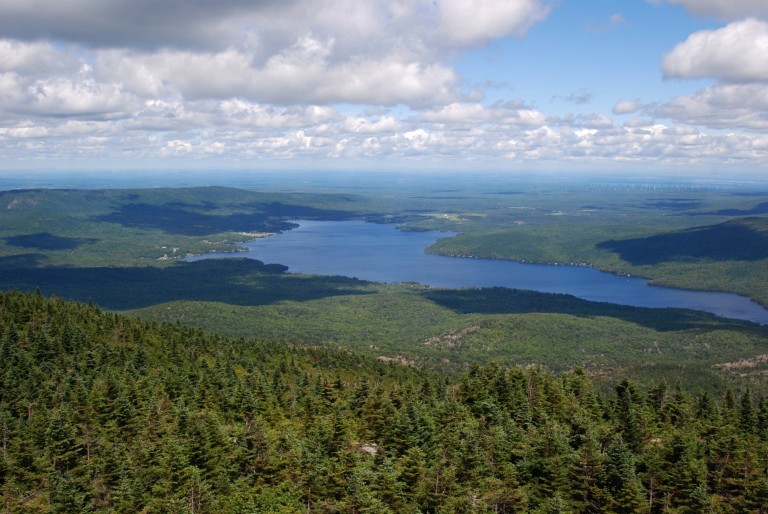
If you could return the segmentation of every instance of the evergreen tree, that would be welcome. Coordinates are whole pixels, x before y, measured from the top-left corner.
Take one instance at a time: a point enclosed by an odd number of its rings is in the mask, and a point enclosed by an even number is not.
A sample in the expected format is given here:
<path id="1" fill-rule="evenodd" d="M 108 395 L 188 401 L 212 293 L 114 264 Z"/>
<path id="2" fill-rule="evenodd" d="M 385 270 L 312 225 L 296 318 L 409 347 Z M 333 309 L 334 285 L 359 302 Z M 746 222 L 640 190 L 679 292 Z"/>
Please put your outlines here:
<path id="1" fill-rule="evenodd" d="M 643 488 L 636 472 L 635 460 L 629 446 L 625 444 L 621 437 L 614 437 L 606 449 L 601 475 L 601 483 L 610 496 L 609 510 L 619 512 L 631 513 L 648 511 Z"/>
<path id="2" fill-rule="evenodd" d="M 643 437 L 641 423 L 637 405 L 640 403 L 634 386 L 628 381 L 624 379 L 616 388 L 616 415 L 623 439 L 634 451 L 641 447 Z"/>
<path id="3" fill-rule="evenodd" d="M 85 306 L 15 292 L 0 294 L 0 512 L 488 512 L 764 512 L 768 499 L 768 403 L 747 391 L 737 400 L 732 390 L 720 401 L 705 393 L 694 399 L 677 384 L 670 392 L 663 381 L 647 391 L 624 379 L 610 396 L 601 394 L 581 371 L 555 376 L 538 368 L 474 367 L 457 379 L 352 356 L 347 351 L 225 339 L 180 326 L 146 323 Z"/>
<path id="4" fill-rule="evenodd" d="M 758 424 L 757 413 L 756 413 L 751 393 L 748 387 L 742 396 L 740 404 L 739 421 L 741 429 L 746 433 L 751 433 L 756 432 Z"/>

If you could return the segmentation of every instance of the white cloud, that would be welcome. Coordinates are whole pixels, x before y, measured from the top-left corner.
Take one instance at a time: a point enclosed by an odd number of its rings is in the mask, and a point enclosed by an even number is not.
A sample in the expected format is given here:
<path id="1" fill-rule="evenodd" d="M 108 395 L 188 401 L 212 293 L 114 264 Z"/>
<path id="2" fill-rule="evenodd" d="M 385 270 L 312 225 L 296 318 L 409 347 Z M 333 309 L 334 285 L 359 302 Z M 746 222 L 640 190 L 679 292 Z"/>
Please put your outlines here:
<path id="1" fill-rule="evenodd" d="M 403 138 L 408 141 L 413 149 L 419 150 L 423 150 L 433 137 L 430 134 L 430 133 L 423 129 L 420 128 L 415 130 L 406 132 L 403 134 Z"/>
<path id="2" fill-rule="evenodd" d="M 192 152 L 194 148 L 193 144 L 187 141 L 179 140 L 171 140 L 166 143 L 164 147 L 160 149 L 159 155 L 164 156 L 176 156 L 181 155 L 188 154 Z"/>
<path id="3" fill-rule="evenodd" d="M 361 134 L 390 133 L 394 133 L 401 129 L 403 126 L 397 119 L 392 116 L 383 116 L 375 121 L 363 116 L 355 116 L 346 118 L 343 125 L 345 131 Z"/>
<path id="4" fill-rule="evenodd" d="M 4 108 L 0 110 L 0 112 L 7 110 L 9 106 L 17 105 L 24 99 L 23 86 L 17 73 L 0 73 L 0 107 Z"/>
<path id="5" fill-rule="evenodd" d="M 107 50 L 99 53 L 94 68 L 95 78 L 103 82 L 121 84 L 125 90 L 143 97 L 156 97 L 163 94 L 164 86 L 161 78 L 153 73 L 146 65 L 138 59 L 133 58 L 125 52 L 112 50 Z"/>
<path id="6" fill-rule="evenodd" d="M 34 138 L 41 138 L 49 135 L 50 131 L 48 127 L 37 125 L 33 126 L 25 125 L 27 126 L 22 125 L 22 126 L 0 129 L 0 134 L 10 137 L 19 139 Z"/>
<path id="7" fill-rule="evenodd" d="M 611 128 L 614 126 L 614 122 L 606 116 L 601 114 L 592 114 L 586 115 L 579 116 L 580 121 L 580 125 L 590 129 L 602 129 Z"/>
<path id="8" fill-rule="evenodd" d="M 659 118 L 667 118 L 682 126 L 700 126 L 718 129 L 741 130 L 760 132 L 768 132 L 768 27 L 768 23 L 754 18 L 749 18 L 728 24 L 724 28 L 695 32 L 663 57 L 662 69 L 667 78 L 715 78 L 718 83 L 688 95 L 681 95 L 654 108 L 652 113 Z M 747 11 L 756 6 L 746 2 L 731 2 L 729 13 Z M 700 8 L 729 7 L 727 3 L 711 2 Z M 691 141 L 683 140 L 680 144 L 689 145 Z M 645 106 L 644 110 L 649 113 L 653 108 Z"/>
<path id="9" fill-rule="evenodd" d="M 360 43 L 386 48 L 407 35 L 416 48 L 426 41 L 432 46 L 443 40 L 446 46 L 481 44 L 488 40 L 513 34 L 522 35 L 534 24 L 546 17 L 550 9 L 545 0 L 396 0 L 373 0 L 362 2 L 350 0 L 223 0 L 208 2 L 133 0 L 74 0 L 67 2 L 48 0 L 6 0 L 0 4 L 0 33 L 12 38 L 30 41 L 51 38 L 97 48 L 123 48 L 146 51 L 169 49 L 217 52 L 233 46 L 248 44 L 255 50 L 260 47 L 270 55 L 292 43 L 308 31 L 340 40 L 343 53 L 351 53 L 360 51 Z"/>
<path id="10" fill-rule="evenodd" d="M 446 39 L 462 46 L 480 44 L 492 39 L 512 34 L 523 35 L 533 25 L 547 16 L 550 8 L 540 2 L 533 0 L 442 0 L 439 5 L 440 34 Z"/>
<path id="11" fill-rule="evenodd" d="M 432 105 L 453 101 L 460 97 L 459 77 L 445 62 L 456 51 L 509 35 L 521 35 L 550 12 L 545 0 L 424 0 L 406 1 L 374 0 L 363 2 L 352 0 L 223 0 L 214 3 L 171 0 L 159 4 L 150 0 L 75 0 L 63 3 L 50 0 L 8 0 L 0 4 L 0 33 L 17 40 L 0 40 L 0 71 L 38 72 L 46 66 L 62 66 L 61 51 L 39 40 L 52 37 L 69 49 L 90 48 L 97 81 L 145 98 L 158 98 L 179 93 L 187 100 L 241 97 L 254 101 L 287 104 L 342 103 L 368 103 L 378 105 Z"/>
<path id="12" fill-rule="evenodd" d="M 458 77 L 454 71 L 439 64 L 431 64 L 425 65 L 418 62 L 403 62 L 395 58 L 376 61 L 358 61 L 350 62 L 330 70 L 325 80 L 321 80 L 314 94 L 310 91 L 306 91 L 306 98 L 318 102 L 370 103 L 377 105 L 394 105 L 398 104 L 419 105 L 429 105 L 449 101 L 459 95 L 458 85 Z"/>
<path id="13" fill-rule="evenodd" d="M 339 120 L 341 116 L 334 108 L 326 106 L 311 106 L 305 107 L 279 108 L 266 104 L 255 104 L 239 98 L 221 101 L 213 113 L 213 123 L 223 126 L 237 126 L 272 129 L 279 128 L 294 128 L 312 126 Z"/>
<path id="14" fill-rule="evenodd" d="M 232 26 L 237 23 L 237 15 L 254 14 L 265 14 L 275 2 L 268 1 L 252 2 L 245 0 L 220 0 L 216 2 L 188 2 L 181 0 L 158 2 L 151 0 L 73 0 L 65 2 L 50 0 L 4 0 L 0 5 L 0 33 L 16 39 L 32 41 L 48 38 L 96 47 L 128 47 L 132 48 L 195 47 L 200 48 L 232 43 Z"/>
<path id="15" fill-rule="evenodd" d="M 30 86 L 27 90 L 28 96 L 24 107 L 49 115 L 67 115 L 111 113 L 123 110 L 125 99 L 118 88 L 100 84 L 90 80 L 76 82 L 64 79 L 40 80 Z"/>
<path id="16" fill-rule="evenodd" d="M 416 118 L 417 122 L 431 124 L 445 130 L 483 130 L 487 126 L 487 130 L 498 131 L 505 131 L 541 127 L 547 123 L 547 116 L 540 111 L 528 107 L 521 101 L 511 101 L 502 104 L 498 103 L 491 106 L 485 106 L 480 103 L 452 103 L 435 110 L 424 111 Z"/>
<path id="17" fill-rule="evenodd" d="M 6 39 L 0 39 L 0 72 L 14 72 L 27 75 L 38 75 L 42 73 L 58 72 L 65 71 L 67 67 L 76 67 L 79 63 L 69 55 L 55 48 L 51 44 L 44 42 L 27 43 Z"/>
<path id="18" fill-rule="evenodd" d="M 89 66 L 83 66 L 79 74 L 71 77 L 65 76 L 54 76 L 50 78 L 32 78 L 13 73 L 0 73 L 0 109 L 8 116 L 28 115 L 35 116 L 82 116 L 99 118 L 121 116 L 127 111 L 135 108 L 136 104 L 133 97 L 124 93 L 118 85 L 100 83 L 92 79 Z"/>
<path id="19" fill-rule="evenodd" d="M 543 126 L 547 121 L 546 115 L 538 110 L 526 108 L 519 109 L 502 111 L 499 121 L 499 125 L 510 127 L 510 126 L 535 127 Z"/>
<path id="20" fill-rule="evenodd" d="M 211 124 L 210 108 L 197 104 L 184 103 L 180 98 L 175 99 L 153 100 L 147 100 L 132 112 L 130 118 L 120 121 L 123 129 L 133 131 L 153 131 L 160 132 L 194 130 L 194 128 Z"/>
<path id="21" fill-rule="evenodd" d="M 555 0 L 222 0 L 215 2 L 132 0 L 4 0 L 0 8 L 0 82 L 0 155 L 5 160 L 118 156 L 128 159 L 280 160 L 302 158 L 336 160 L 364 158 L 380 162 L 432 160 L 566 163 L 644 161 L 653 163 L 734 162 L 747 158 L 768 165 L 766 67 L 762 48 L 767 24 L 754 19 L 736 22 L 720 30 L 696 33 L 669 53 L 664 68 L 669 77 L 713 77 L 722 83 L 658 106 L 626 98 L 613 105 L 613 114 L 636 116 L 619 127 L 604 113 L 586 113 L 592 95 L 583 94 L 557 98 L 578 104 L 577 114 L 548 113 L 532 100 L 496 100 L 506 90 L 515 90 L 514 79 L 486 103 L 483 94 L 492 84 L 459 76 L 456 60 L 462 51 L 510 36 L 518 37 L 546 18 Z M 701 12 L 756 14 L 755 5 L 738 2 L 697 2 Z M 698 127 L 752 131 L 726 136 L 707 134 Z M 627 23 L 617 12 L 601 26 L 606 29 Z M 541 67 L 527 71 L 521 64 L 515 73 L 540 73 Z"/>
<path id="22" fill-rule="evenodd" d="M 70 119 L 65 121 L 61 124 L 54 127 L 51 132 L 57 136 L 66 138 L 73 137 L 87 136 L 91 140 L 99 139 L 103 141 L 108 141 L 110 136 L 112 136 L 116 133 L 114 124 L 107 121 L 77 120 Z"/>
<path id="23" fill-rule="evenodd" d="M 657 116 L 671 119 L 679 123 L 717 128 L 737 128 L 758 131 L 768 131 L 768 84 L 722 84 L 701 90 L 691 95 L 680 96 L 659 107 L 656 112 Z"/>
<path id="24" fill-rule="evenodd" d="M 334 45 L 333 40 L 321 41 L 307 35 L 280 53 L 270 58 L 261 66 L 254 66 L 250 54 L 233 49 L 213 54 L 176 51 L 164 51 L 148 55 L 111 52 L 97 62 L 96 75 L 106 80 L 123 84 L 128 90 L 141 95 L 159 94 L 171 88 L 188 99 L 240 97 L 259 102 L 271 102 L 281 104 L 351 103 L 382 105 L 408 104 L 413 105 L 443 102 L 459 96 L 458 77 L 453 70 L 439 64 L 423 64 L 417 61 L 408 61 L 397 55 L 385 56 L 374 60 L 359 58 L 336 62 L 331 57 Z"/>
<path id="25" fill-rule="evenodd" d="M 634 113 L 638 111 L 640 107 L 639 102 L 635 100 L 621 100 L 614 105 L 612 112 L 617 115 L 629 114 Z"/>
<path id="26" fill-rule="evenodd" d="M 437 110 L 425 111 L 420 115 L 420 119 L 426 122 L 448 124 L 469 124 L 474 125 L 488 121 L 494 115 L 480 104 L 451 103 L 442 107 Z"/>
<path id="27" fill-rule="evenodd" d="M 679 78 L 693 78 L 710 77 L 733 82 L 768 81 L 768 22 L 752 18 L 732 23 L 721 29 L 696 32 L 684 42 L 678 45 L 663 58 L 662 68 L 665 76 Z"/>
<path id="28" fill-rule="evenodd" d="M 727 20 L 733 20 L 746 17 L 755 16 L 757 17 L 768 16 L 768 4 L 763 0 L 651 0 L 652 3 L 660 3 L 664 2 L 670 4 L 681 5 L 693 13 L 700 16 L 714 16 L 720 19 Z"/>
<path id="29" fill-rule="evenodd" d="M 588 162 L 596 163 L 641 162 L 663 165 L 688 165 L 694 162 L 715 164 L 748 162 L 768 165 L 766 155 L 767 135 L 708 135 L 695 127 L 635 118 L 620 126 L 601 116 L 578 116 L 567 120 L 543 119 L 541 113 L 518 104 L 483 106 L 485 123 L 458 125 L 439 119 L 431 122 L 405 111 L 397 115 L 365 112 L 343 115 L 331 108 L 320 106 L 279 108 L 237 100 L 224 101 L 178 104 L 172 101 L 149 103 L 132 118 L 120 122 L 122 127 L 168 119 L 167 124 L 158 132 L 134 126 L 126 131 L 107 121 L 87 121 L 58 118 L 44 123 L 21 122 L 0 129 L 3 155 L 18 153 L 26 158 L 43 158 L 52 154 L 63 159 L 119 153 L 134 159 L 217 159 L 218 163 L 237 160 L 344 159 L 374 159 L 392 162 L 441 158 L 464 162 L 506 162 L 510 165 L 523 165 L 528 162 L 551 163 Z M 459 104 L 469 113 L 480 110 L 476 107 Z M 537 123 L 522 122 L 527 117 Z"/>

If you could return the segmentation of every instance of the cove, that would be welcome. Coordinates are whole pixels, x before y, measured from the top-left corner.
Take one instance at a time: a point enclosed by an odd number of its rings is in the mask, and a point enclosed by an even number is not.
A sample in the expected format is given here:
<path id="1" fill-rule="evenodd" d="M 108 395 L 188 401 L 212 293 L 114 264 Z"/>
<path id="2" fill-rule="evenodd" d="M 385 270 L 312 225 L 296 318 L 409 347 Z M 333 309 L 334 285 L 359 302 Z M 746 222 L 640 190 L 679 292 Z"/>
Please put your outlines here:
<path id="1" fill-rule="evenodd" d="M 248 257 L 267 263 L 278 263 L 289 267 L 289 272 L 328 275 L 338 275 L 384 283 L 415 282 L 434 287 L 452 288 L 497 286 L 546 292 L 568 294 L 587 300 L 643 307 L 675 307 L 709 312 L 720 316 L 768 324 L 768 310 L 748 298 L 734 294 L 685 290 L 649 285 L 645 279 L 619 276 L 587 267 L 531 264 L 508 261 L 448 257 L 425 253 L 424 249 L 446 234 L 439 232 L 404 232 L 391 225 L 369 223 L 362 221 L 320 221 L 298 220 L 298 227 L 279 235 L 255 240 L 244 244 L 248 251 L 229 254 L 215 253 L 191 257 L 187 260 L 228 257 Z"/>

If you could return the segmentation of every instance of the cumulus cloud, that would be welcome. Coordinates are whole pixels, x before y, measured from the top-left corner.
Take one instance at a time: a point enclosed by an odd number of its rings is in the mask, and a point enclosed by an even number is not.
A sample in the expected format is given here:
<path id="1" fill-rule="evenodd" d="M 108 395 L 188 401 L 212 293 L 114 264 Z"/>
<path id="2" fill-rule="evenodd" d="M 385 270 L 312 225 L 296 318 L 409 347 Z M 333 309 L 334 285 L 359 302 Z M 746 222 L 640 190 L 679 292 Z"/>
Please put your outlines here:
<path id="1" fill-rule="evenodd" d="M 621 100 L 615 104 L 612 110 L 613 113 L 619 115 L 635 113 L 640 109 L 640 105 L 638 101 L 634 100 Z"/>
<path id="2" fill-rule="evenodd" d="M 101 85 L 92 80 L 73 81 L 64 79 L 39 80 L 28 87 L 26 93 L 26 98 L 22 105 L 22 110 L 31 110 L 38 113 L 57 116 L 64 115 L 99 114 L 112 113 L 122 110 L 125 106 L 125 99 L 118 87 Z"/>
<path id="3" fill-rule="evenodd" d="M 78 65 L 77 60 L 70 55 L 55 48 L 50 43 L 44 42 L 27 43 L 6 39 L 0 39 L 0 72 L 14 72 L 26 75 L 39 75 L 54 72 L 61 72 Z"/>
<path id="4" fill-rule="evenodd" d="M 143 97 L 157 97 L 162 95 L 165 87 L 161 75 L 154 72 L 144 63 L 126 53 L 121 51 L 108 50 L 99 53 L 94 66 L 94 72 L 96 79 L 106 83 L 120 83 L 125 90 Z"/>
<path id="5" fill-rule="evenodd" d="M 4 68 L 39 69 L 43 61 L 56 64 L 54 47 L 40 40 L 52 39 L 64 46 L 88 48 L 94 55 L 95 78 L 106 84 L 116 84 L 125 92 L 144 97 L 162 97 L 176 92 L 188 99 L 241 97 L 261 102 L 294 103 L 353 103 L 422 105 L 448 102 L 460 97 L 459 77 L 446 63 L 453 52 L 509 35 L 523 35 L 531 26 L 545 18 L 550 8 L 546 0 L 427 0 L 405 1 L 373 0 L 365 3 L 353 0 L 223 0 L 219 2 L 128 0 L 76 0 L 67 3 L 48 0 L 10 0 L 0 3 L 0 33 L 7 37 L 0 49 L 0 72 Z"/>
<path id="6" fill-rule="evenodd" d="M 477 80 L 474 87 L 456 71 L 455 62 L 461 52 L 507 36 L 519 37 L 548 16 L 555 0 L 224 0 L 213 2 L 134 0 L 6 0 L 0 3 L 0 143 L 0 156 L 7 161 L 117 156 L 124 159 L 258 160 L 327 159 L 423 160 L 437 158 L 473 161 L 567 162 L 579 161 L 686 163 L 694 159 L 712 162 L 748 160 L 767 164 L 768 130 L 763 119 L 768 106 L 761 47 L 767 28 L 757 19 L 735 22 L 719 31 L 699 32 L 671 51 L 664 63 L 668 77 L 715 77 L 721 84 L 658 106 L 625 98 L 614 105 L 613 114 L 634 116 L 621 126 L 604 114 L 551 115 L 524 99 L 485 101 L 482 90 L 495 86 Z M 752 131 L 746 135 L 711 136 L 699 131 L 698 126 L 731 127 Z M 718 16 L 746 13 L 747 2 L 733 1 Z M 584 106 L 592 101 L 590 93 L 556 98 Z M 618 12 L 600 26 L 607 29 L 627 23 Z M 493 93 L 497 97 L 516 85 L 512 82 Z"/>
<path id="7" fill-rule="evenodd" d="M 354 116 L 346 118 L 343 125 L 344 130 L 355 133 L 360 134 L 391 133 L 399 131 L 403 125 L 397 119 L 392 116 L 383 116 L 375 120 L 362 116 Z"/>
<path id="8" fill-rule="evenodd" d="M 754 18 L 733 22 L 720 29 L 696 32 L 665 55 L 662 64 L 664 75 L 671 78 L 714 78 L 718 83 L 688 95 L 681 95 L 657 107 L 654 116 L 670 119 L 679 124 L 725 129 L 768 132 L 768 32 L 768 23 Z M 734 2 L 742 7 L 747 7 L 746 3 Z"/>
<path id="9" fill-rule="evenodd" d="M 693 126 L 659 122 L 652 119 L 633 118 L 623 125 L 617 125 L 605 116 L 583 116 L 566 119 L 548 118 L 541 113 L 518 103 L 490 105 L 456 104 L 450 108 L 428 111 L 433 116 L 407 116 L 367 112 L 343 114 L 327 106 L 290 107 L 282 108 L 239 100 L 177 104 L 173 101 L 148 103 L 136 118 L 121 121 L 122 129 L 104 120 L 84 121 L 59 118 L 55 122 L 37 123 L 26 121 L 0 128 L 1 152 L 5 155 L 21 155 L 38 158 L 54 155 L 59 159 L 109 155 L 119 152 L 127 158 L 203 160 L 214 159 L 238 160 L 349 159 L 364 158 L 393 162 L 440 158 L 471 162 L 496 161 L 513 159 L 519 163 L 563 163 L 585 161 L 595 163 L 640 162 L 664 165 L 688 165 L 692 162 L 716 164 L 748 162 L 767 165 L 768 135 L 708 135 Z M 126 129 L 130 123 L 150 120 L 150 114 L 159 122 L 166 121 L 161 131 L 154 132 L 143 127 Z"/>
<path id="10" fill-rule="evenodd" d="M 440 34 L 447 39 L 459 45 L 473 45 L 510 34 L 522 35 L 535 23 L 542 20 L 548 15 L 550 8 L 540 2 L 533 0 L 442 0 L 439 5 Z"/>
<path id="11" fill-rule="evenodd" d="M 678 45 L 663 58 L 662 69 L 666 77 L 685 78 L 711 77 L 734 82 L 768 81 L 768 22 L 751 18 L 741 21 L 732 23 L 720 29 L 696 32 L 684 42 Z"/>
<path id="12" fill-rule="evenodd" d="M 733 20 L 741 18 L 753 16 L 757 17 L 768 16 L 768 4 L 763 0 L 649 0 L 653 3 L 664 3 L 680 5 L 696 15 L 701 16 L 714 16 L 720 19 L 727 20 Z"/>
<path id="13" fill-rule="evenodd" d="M 433 123 L 448 124 L 469 124 L 474 125 L 488 121 L 494 114 L 480 104 L 452 103 L 437 110 L 431 110 L 423 112 L 420 116 L 421 120 Z"/>
<path id="14" fill-rule="evenodd" d="M 768 84 L 720 84 L 699 91 L 691 95 L 680 96 L 659 107 L 655 113 L 657 117 L 669 118 L 681 123 L 719 128 L 738 128 L 756 131 L 768 132 Z"/>
<path id="15" fill-rule="evenodd" d="M 435 110 L 425 110 L 417 117 L 416 121 L 430 124 L 442 130 L 479 130 L 485 126 L 483 130 L 496 131 L 508 131 L 523 128 L 541 127 L 547 123 L 547 116 L 540 111 L 527 106 L 521 101 L 509 101 L 488 106 L 478 103 L 452 103 Z"/>
<path id="16" fill-rule="evenodd" d="M 231 25 L 239 14 L 266 12 L 277 2 L 266 1 L 252 2 L 245 0 L 222 0 L 215 2 L 189 2 L 182 0 L 171 0 L 160 2 L 149 0 L 76 0 L 65 2 L 46 0 L 4 0 L 0 6 L 0 33 L 15 39 L 31 41 L 47 38 L 95 47 L 120 47 L 143 48 L 178 47 L 215 47 L 232 43 Z"/>
<path id="17" fill-rule="evenodd" d="M 332 36 L 341 41 L 342 51 L 359 50 L 361 41 L 369 48 L 378 44 L 383 49 L 399 38 L 399 45 L 412 45 L 412 50 L 425 51 L 424 42 L 439 46 L 474 45 L 507 35 L 523 35 L 531 26 L 545 18 L 551 8 L 546 0 L 421 0 L 404 1 L 374 0 L 363 2 L 350 0 L 224 0 L 209 2 L 134 0 L 74 0 L 68 3 L 49 0 L 7 0 L 0 4 L 0 32 L 10 38 L 31 41 L 48 38 L 99 48 L 127 48 L 136 50 L 181 49 L 219 51 L 232 46 L 249 45 L 255 49 L 263 45 L 269 54 L 295 41 L 309 31 L 323 37 Z"/>
<path id="18" fill-rule="evenodd" d="M 91 66 L 81 65 L 78 73 L 66 73 L 50 76 L 25 75 L 14 72 L 0 73 L 0 110 L 7 115 L 60 116 L 82 116 L 98 118 L 120 116 L 124 111 L 136 108 L 135 97 L 124 93 L 119 85 L 100 83 L 93 78 Z"/>
<path id="19" fill-rule="evenodd" d="M 541 127 L 547 123 L 547 116 L 542 112 L 534 109 L 522 108 L 520 109 L 512 109 L 504 111 L 500 115 L 498 123 L 503 127 Z"/>
<path id="20" fill-rule="evenodd" d="M 423 64 L 417 61 L 404 61 L 395 55 L 375 60 L 361 58 L 334 64 L 329 57 L 332 42 L 321 42 L 307 37 L 269 60 L 261 67 L 254 67 L 248 54 L 232 49 L 214 54 L 168 51 L 147 55 L 112 54 L 109 58 L 97 63 L 97 75 L 108 81 L 121 83 L 136 94 L 155 95 L 166 89 L 173 89 L 188 99 L 240 97 L 256 101 L 282 104 L 351 103 L 382 105 L 409 104 L 414 105 L 443 102 L 459 95 L 459 79 L 454 71 L 440 64 Z"/>
<path id="21" fill-rule="evenodd" d="M 10 106 L 18 105 L 23 100 L 24 94 L 24 88 L 18 75 L 14 73 L 0 73 L 0 105 L 3 109 L 0 112 L 7 111 Z"/>

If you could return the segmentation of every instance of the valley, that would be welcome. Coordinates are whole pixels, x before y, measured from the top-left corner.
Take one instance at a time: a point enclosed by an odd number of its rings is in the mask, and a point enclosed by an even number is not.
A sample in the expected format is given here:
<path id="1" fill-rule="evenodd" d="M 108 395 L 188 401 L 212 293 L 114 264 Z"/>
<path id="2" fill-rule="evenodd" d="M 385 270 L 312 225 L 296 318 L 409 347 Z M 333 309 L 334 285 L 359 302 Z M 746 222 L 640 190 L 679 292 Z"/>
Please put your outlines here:
<path id="1" fill-rule="evenodd" d="M 694 289 L 736 292 L 764 302 L 768 261 L 762 250 L 765 219 L 755 215 L 768 197 L 758 186 L 743 187 L 716 185 L 686 189 L 673 184 L 651 188 L 584 181 L 570 184 L 455 180 L 438 189 L 423 177 L 418 181 L 360 183 L 353 192 L 329 181 L 287 192 L 284 184 L 270 183 L 258 191 L 217 187 L 131 189 L 23 190 L 0 192 L 2 231 L 0 235 L 0 289 L 36 290 L 163 322 L 179 322 L 234 337 L 265 337 L 294 344 L 328 345 L 383 359 L 399 359 L 417 367 L 458 373 L 473 364 L 538 365 L 557 371 L 581 368 L 606 387 L 626 377 L 650 384 L 662 377 L 722 395 L 727 388 L 764 390 L 763 370 L 768 349 L 765 329 L 758 325 L 680 309 L 653 309 L 587 301 L 568 295 L 485 287 L 451 289 L 413 284 L 385 284 L 351 278 L 290 273 L 285 266 L 238 259 L 184 263 L 179 258 L 208 252 L 237 252 L 255 233 L 290 231 L 296 219 L 357 220 L 398 225 L 399 230 L 442 230 L 457 234 L 435 242 L 427 251 L 439 254 L 548 263 L 572 263 L 649 278 L 653 282 Z M 750 358 L 755 365 L 743 368 L 727 364 Z M 453 341 L 449 344 L 428 344 L 424 341 Z"/>
<path id="2" fill-rule="evenodd" d="M 433 237 L 431 230 L 446 234 L 427 249 L 435 254 L 527 262 L 579 264 L 684 287 L 748 294 L 765 305 L 764 219 L 759 212 L 768 196 L 757 189 L 652 190 L 594 185 L 468 183 L 425 189 L 423 180 L 409 186 L 374 182 L 351 190 L 326 182 L 286 191 L 283 183 L 255 190 L 220 187 L 125 189 L 37 189 L 0 192 L 0 423 L 2 430 L 0 493 L 6 512 L 376 512 L 758 512 L 768 499 L 768 482 L 763 474 L 768 436 L 768 325 L 687 309 L 624 305 L 553 292 L 489 285 L 454 287 L 350 277 L 354 252 L 344 245 L 366 236 L 383 257 L 395 242 L 380 235 L 335 238 L 331 255 L 343 269 L 330 274 L 292 272 L 287 264 L 246 258 L 245 246 L 262 234 L 297 234 L 303 221 L 385 227 L 390 233 Z M 382 268 L 407 268 L 407 258 L 363 259 L 363 263 Z M 320 259 L 324 251 L 318 242 L 296 251 Z"/>

